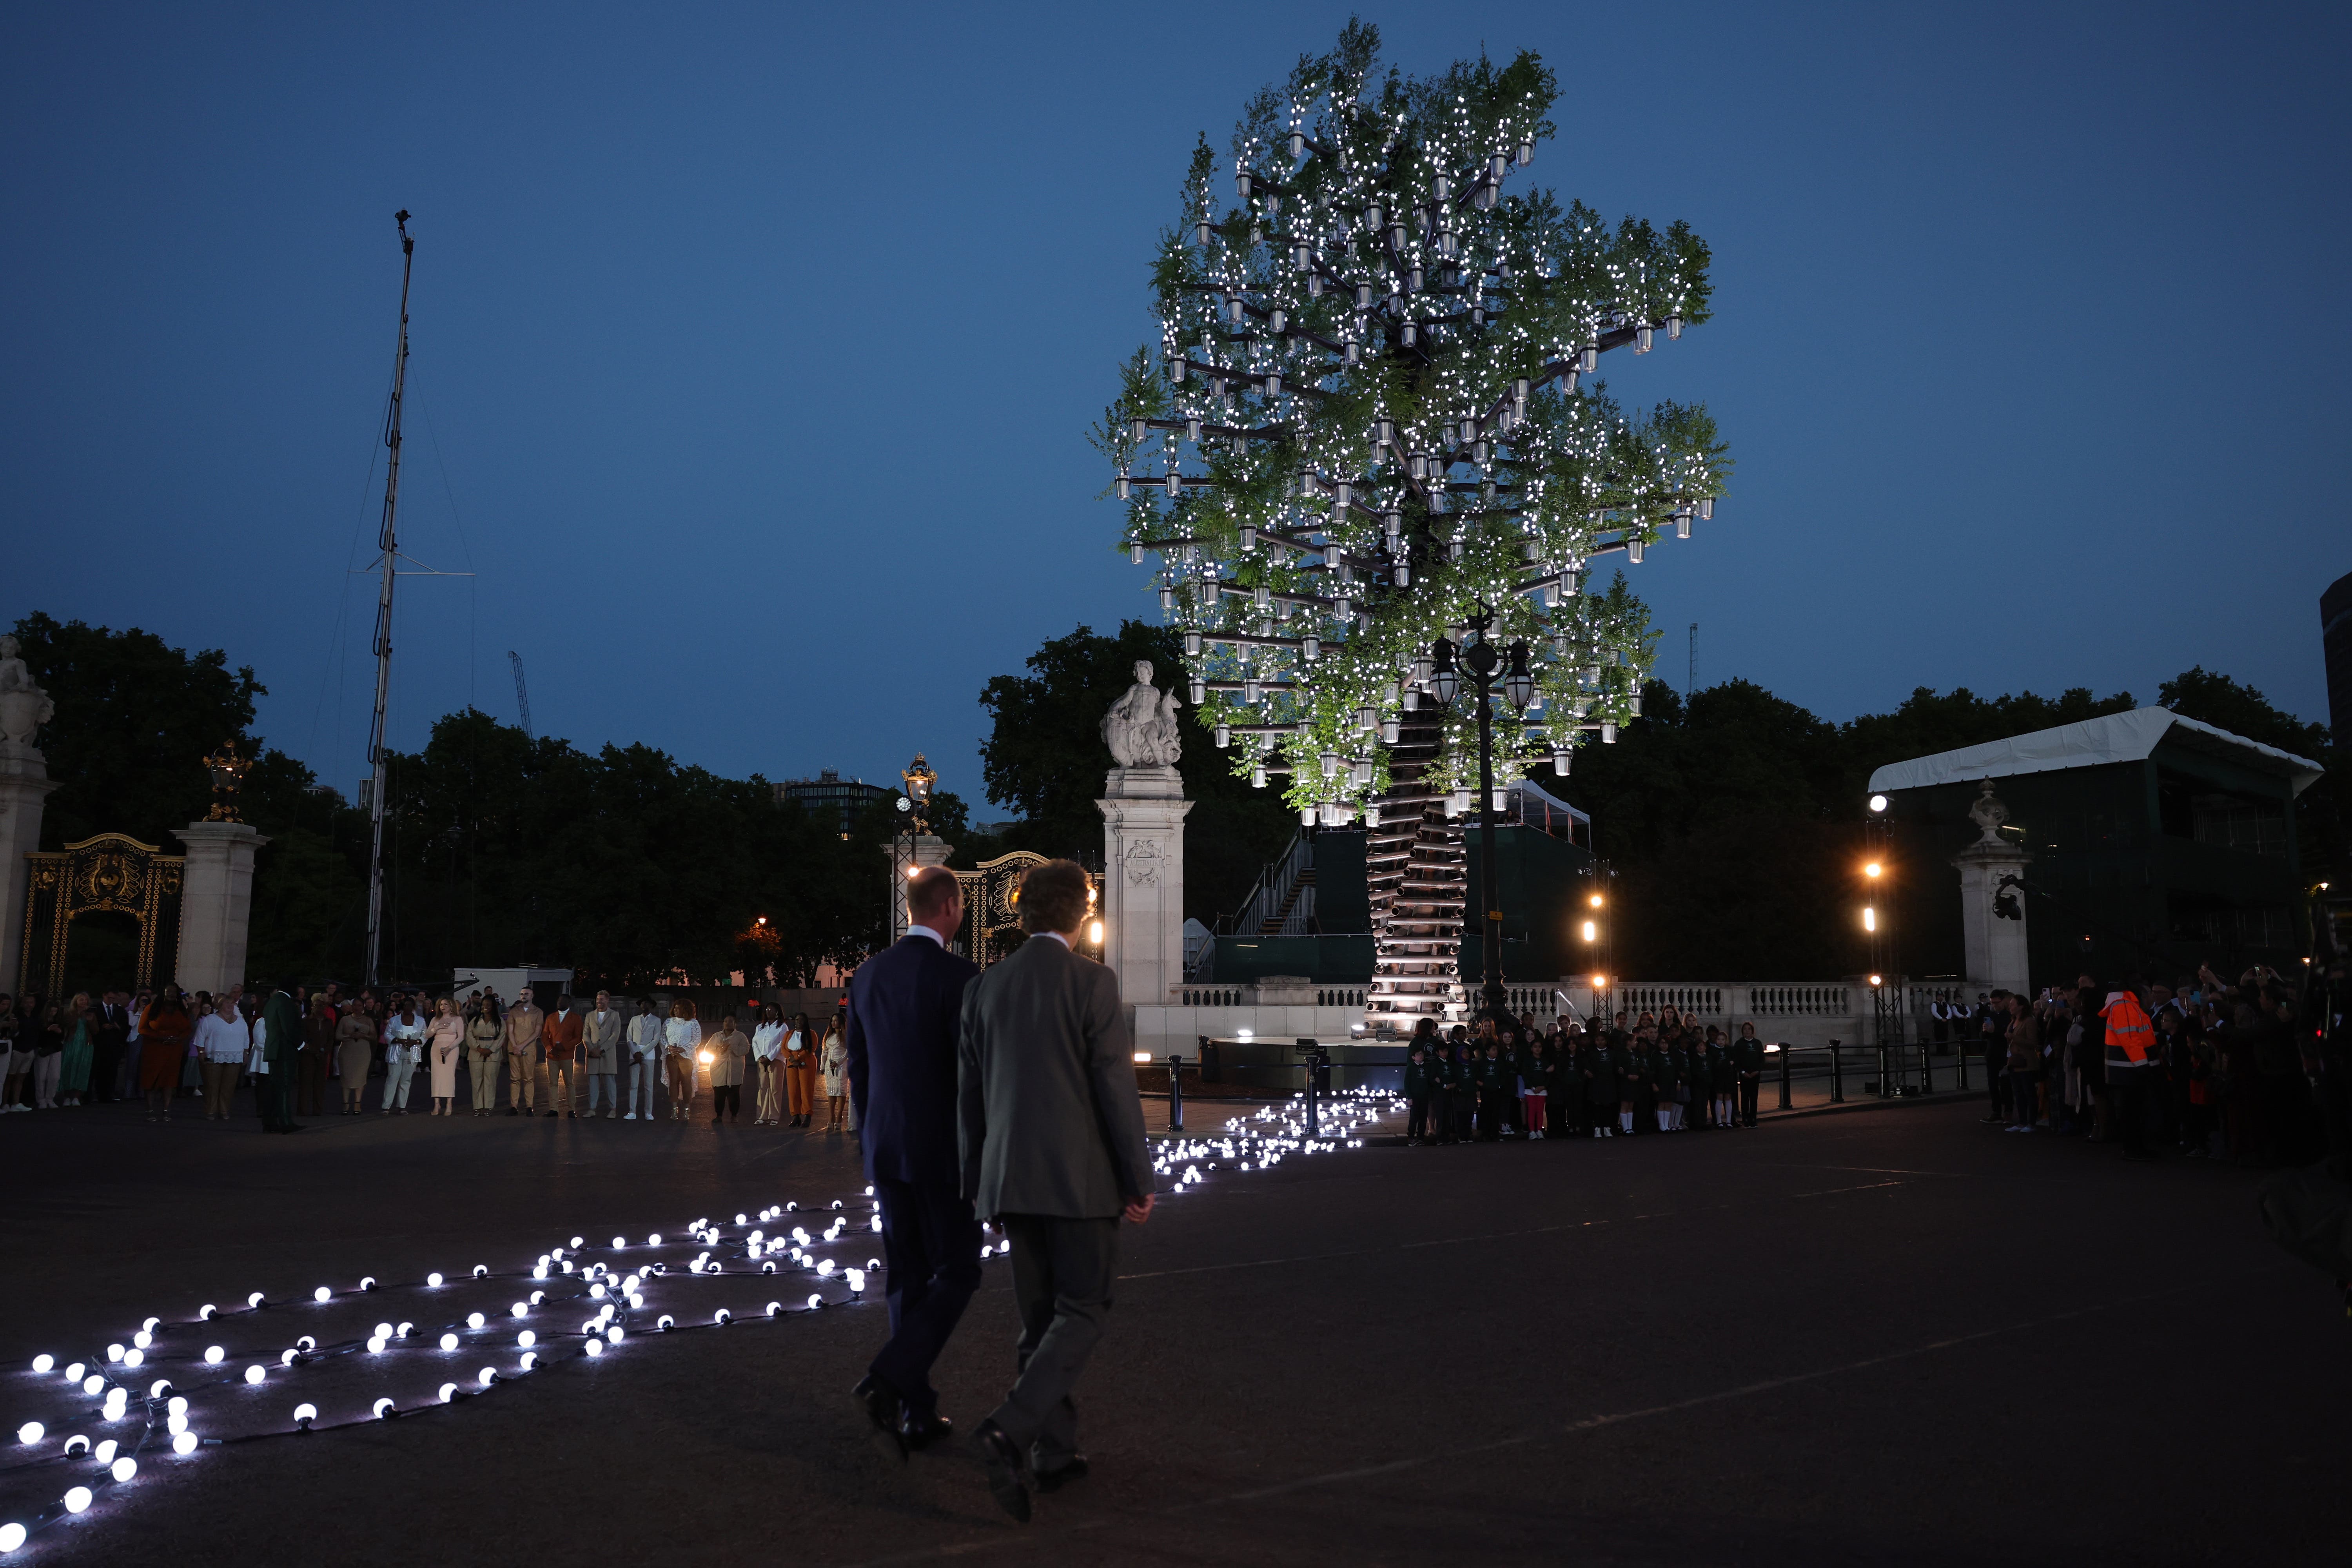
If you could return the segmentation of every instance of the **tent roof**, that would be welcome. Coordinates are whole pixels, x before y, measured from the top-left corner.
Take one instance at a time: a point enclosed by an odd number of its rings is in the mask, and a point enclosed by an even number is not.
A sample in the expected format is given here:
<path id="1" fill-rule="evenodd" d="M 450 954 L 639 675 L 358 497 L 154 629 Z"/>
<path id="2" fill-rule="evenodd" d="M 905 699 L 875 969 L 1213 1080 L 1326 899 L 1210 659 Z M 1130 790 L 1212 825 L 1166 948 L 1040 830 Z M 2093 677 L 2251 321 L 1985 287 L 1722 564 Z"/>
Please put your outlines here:
<path id="1" fill-rule="evenodd" d="M 1533 798 L 1538 815 L 1542 815 L 1548 806 L 1549 814 L 1569 817 L 1577 822 L 1590 825 L 1590 816 L 1554 795 L 1530 779 L 1522 778 L 1509 782 L 1507 787 L 1509 793 Z M 1528 807 L 1522 802 L 1517 804 L 1516 810 L 1522 816 Z"/>
<path id="2" fill-rule="evenodd" d="M 1879 766 L 1870 777 L 1869 790 L 1882 792 L 2147 759 L 2168 735 L 2180 743 L 2291 780 L 2292 792 L 2298 795 L 2324 773 L 2318 763 L 2180 715 L 2161 707 L 2152 706 Z"/>

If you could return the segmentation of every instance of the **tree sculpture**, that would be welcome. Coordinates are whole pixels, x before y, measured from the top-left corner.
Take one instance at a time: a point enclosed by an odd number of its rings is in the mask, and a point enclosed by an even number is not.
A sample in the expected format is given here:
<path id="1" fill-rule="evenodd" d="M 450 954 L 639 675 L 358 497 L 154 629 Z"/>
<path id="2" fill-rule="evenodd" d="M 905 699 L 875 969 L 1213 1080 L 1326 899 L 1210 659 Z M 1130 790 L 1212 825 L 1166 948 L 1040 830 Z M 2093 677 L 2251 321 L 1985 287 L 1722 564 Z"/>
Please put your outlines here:
<path id="1" fill-rule="evenodd" d="M 1605 592 L 1585 591 L 1592 563 L 1622 550 L 1628 559 L 1710 517 L 1730 466 L 1704 407 L 1666 404 L 1628 418 L 1594 379 L 1601 353 L 1630 345 L 1637 354 L 1708 318 L 1707 248 L 1687 227 L 1625 219 L 1612 230 L 1591 209 L 1504 185 L 1552 132 L 1557 81 L 1536 56 L 1458 63 L 1441 77 L 1374 80 L 1378 31 L 1351 21 L 1330 55 L 1309 58 L 1248 103 L 1232 147 L 1234 205 L 1220 211 L 1221 177 L 1204 137 L 1191 161 L 1182 226 L 1164 236 L 1154 271 L 1161 342 L 1133 355 L 1097 441 L 1114 459 L 1131 559 L 1157 552 L 1159 601 L 1181 634 L 1192 703 L 1253 783 L 1281 775 L 1306 825 L 1368 825 L 1377 945 L 1374 1024 L 1404 1023 L 1451 997 L 1463 892 L 1460 826 L 1478 769 L 1474 704 L 1434 701 L 1433 645 L 1483 637 L 1511 644 L 1521 724 L 1499 742 L 1497 763 L 1515 774 L 1546 754 L 1563 774 L 1578 738 L 1636 716 L 1654 637 L 1622 576 Z"/>

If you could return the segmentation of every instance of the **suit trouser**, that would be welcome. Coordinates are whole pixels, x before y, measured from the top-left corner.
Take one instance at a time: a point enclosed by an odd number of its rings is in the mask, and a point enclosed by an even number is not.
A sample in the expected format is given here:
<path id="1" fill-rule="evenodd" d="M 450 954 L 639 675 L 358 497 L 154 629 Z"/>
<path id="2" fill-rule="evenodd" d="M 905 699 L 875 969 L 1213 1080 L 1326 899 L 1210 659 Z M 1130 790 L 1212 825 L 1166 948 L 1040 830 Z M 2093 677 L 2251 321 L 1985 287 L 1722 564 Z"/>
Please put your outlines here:
<path id="1" fill-rule="evenodd" d="M 691 1053 L 668 1056 L 666 1060 L 667 1088 L 672 1113 L 683 1115 L 689 1110 L 696 1092 L 696 1076 L 697 1065 Z"/>
<path id="2" fill-rule="evenodd" d="M 548 1081 L 547 1108 L 551 1113 L 572 1110 L 577 1064 L 574 1059 L 550 1057 L 546 1063 Z"/>
<path id="3" fill-rule="evenodd" d="M 1408 1123 L 1405 1134 L 1409 1138 L 1422 1138 L 1427 1135 L 1430 1108 L 1430 1097 L 1424 1094 L 1413 1097 L 1409 1101 Z"/>
<path id="4" fill-rule="evenodd" d="M 757 1094 L 754 1117 L 761 1121 L 780 1118 L 780 1068 L 772 1060 L 754 1063 L 757 1078 Z"/>
<path id="5" fill-rule="evenodd" d="M 594 1116 L 600 1097 L 604 1102 L 608 1115 L 616 1110 L 618 1098 L 616 1075 L 609 1071 L 592 1070 L 585 1073 L 585 1114 Z"/>
<path id="6" fill-rule="evenodd" d="M 322 1115 L 327 1084 L 327 1058 L 325 1050 L 314 1046 L 306 1046 L 296 1052 L 295 1074 L 297 1115 Z"/>
<path id="7" fill-rule="evenodd" d="M 787 1066 L 783 1068 L 786 1089 L 787 1116 L 806 1117 L 813 1114 L 815 1093 L 816 1072 L 813 1066 L 798 1068 Z"/>
<path id="8" fill-rule="evenodd" d="M 206 1059 L 202 1066 L 205 1092 L 205 1109 L 207 1118 L 226 1118 L 233 1104 L 233 1097 L 242 1068 L 241 1061 L 215 1061 Z"/>
<path id="9" fill-rule="evenodd" d="M 1071 1393 L 1102 1332 L 1111 1305 L 1118 1219 L 1001 1215 L 998 1220 L 1012 1243 L 1016 1303 L 1023 1325 L 1017 1349 L 1018 1375 L 1012 1390 L 990 1417 L 1042 1469 L 1057 1468 L 1076 1453 L 1076 1414 Z"/>
<path id="10" fill-rule="evenodd" d="M 483 1050 L 468 1047 L 467 1055 L 471 1108 L 478 1111 L 495 1107 L 502 1052 L 499 1050 Z"/>
<path id="11" fill-rule="evenodd" d="M 953 1188 L 877 1179 L 876 1188 L 881 1216 L 891 1335 L 868 1369 L 875 1377 L 898 1394 L 910 1414 L 927 1415 L 935 1413 L 939 1397 L 928 1375 L 982 1279 L 979 1258 L 984 1240 L 971 1205 Z"/>
<path id="12" fill-rule="evenodd" d="M 1760 1087 L 1760 1075 L 1743 1076 L 1738 1081 L 1738 1119 L 1750 1128 L 1756 1125 L 1758 1114 Z"/>
<path id="13" fill-rule="evenodd" d="M 383 1108 L 386 1110 L 406 1110 L 415 1063 L 412 1059 L 396 1065 L 387 1064 Z"/>
<path id="14" fill-rule="evenodd" d="M 538 1047 L 534 1044 L 519 1049 L 509 1048 L 507 1055 L 511 1109 L 529 1110 L 535 1104 L 538 1058 Z"/>
<path id="15" fill-rule="evenodd" d="M 254 1082 L 257 1104 L 265 1131 L 290 1130 L 295 1126 L 291 1111 L 291 1087 L 289 1075 L 280 1063 L 273 1071 L 255 1074 Z"/>
<path id="16" fill-rule="evenodd" d="M 655 1100 L 661 1071 L 658 1058 L 648 1057 L 644 1059 L 630 1062 L 623 1068 L 627 1077 L 626 1114 L 650 1119 L 654 1113 Z M 638 1107 L 641 1094 L 643 1101 L 642 1112 Z"/>

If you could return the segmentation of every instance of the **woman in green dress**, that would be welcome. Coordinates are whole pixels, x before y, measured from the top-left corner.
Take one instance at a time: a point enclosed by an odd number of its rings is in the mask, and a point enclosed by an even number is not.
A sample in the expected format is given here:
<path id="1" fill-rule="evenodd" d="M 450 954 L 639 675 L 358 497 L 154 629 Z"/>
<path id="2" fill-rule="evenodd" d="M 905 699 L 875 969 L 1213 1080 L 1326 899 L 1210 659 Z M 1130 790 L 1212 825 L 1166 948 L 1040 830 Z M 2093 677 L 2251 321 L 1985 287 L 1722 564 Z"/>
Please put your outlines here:
<path id="1" fill-rule="evenodd" d="M 58 1095 L 61 1105 L 80 1107 L 89 1089 L 95 1048 L 89 1026 L 90 1004 L 88 993 L 75 993 L 59 1019 L 64 1046 L 59 1068 Z"/>

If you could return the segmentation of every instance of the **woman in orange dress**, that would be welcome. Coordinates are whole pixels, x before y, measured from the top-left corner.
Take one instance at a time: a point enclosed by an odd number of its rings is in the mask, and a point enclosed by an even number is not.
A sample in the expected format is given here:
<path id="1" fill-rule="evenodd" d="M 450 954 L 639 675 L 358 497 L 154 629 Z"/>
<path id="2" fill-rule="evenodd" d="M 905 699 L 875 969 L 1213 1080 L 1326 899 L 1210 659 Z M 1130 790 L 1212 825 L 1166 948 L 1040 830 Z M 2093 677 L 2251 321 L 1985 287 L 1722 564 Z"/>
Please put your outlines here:
<path id="1" fill-rule="evenodd" d="M 139 1023 L 140 1048 L 138 1081 L 146 1097 L 151 1120 L 169 1120 L 171 1100 L 180 1081 L 184 1064 L 195 1026 L 183 994 L 174 984 L 164 984 L 142 1015 Z"/>

